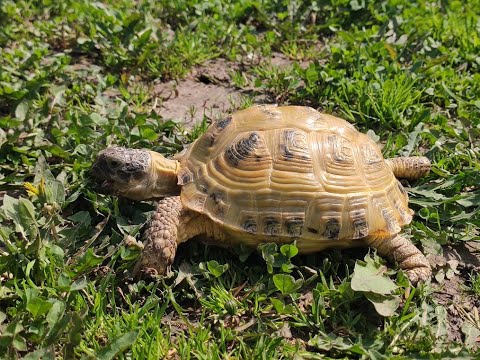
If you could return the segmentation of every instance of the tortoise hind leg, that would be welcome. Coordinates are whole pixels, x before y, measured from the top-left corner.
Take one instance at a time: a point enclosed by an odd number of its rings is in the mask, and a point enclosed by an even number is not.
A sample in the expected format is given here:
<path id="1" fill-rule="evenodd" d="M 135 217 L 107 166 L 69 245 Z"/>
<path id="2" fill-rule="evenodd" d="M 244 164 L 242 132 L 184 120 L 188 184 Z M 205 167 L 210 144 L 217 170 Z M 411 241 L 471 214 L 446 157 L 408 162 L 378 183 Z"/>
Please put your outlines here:
<path id="1" fill-rule="evenodd" d="M 412 284 L 415 284 L 419 281 L 427 281 L 432 275 L 431 269 L 427 259 L 411 241 L 400 235 L 397 235 L 392 237 L 377 237 L 367 238 L 368 245 L 376 249 L 380 255 L 388 257 L 391 260 L 398 263 L 400 268 L 406 271 L 409 278 Z"/>
<path id="2" fill-rule="evenodd" d="M 197 215 L 183 207 L 179 196 L 173 196 L 162 199 L 158 204 L 156 210 L 148 224 L 144 234 L 144 247 L 140 259 L 135 266 L 133 273 L 134 277 L 138 277 L 142 273 L 163 275 L 167 272 L 174 260 L 178 244 L 204 232 L 201 222 Z"/>
<path id="3" fill-rule="evenodd" d="M 392 170 L 394 174 L 398 178 L 413 179 L 417 179 L 426 176 L 429 172 L 431 168 L 431 163 L 429 159 L 425 157 L 421 156 L 414 156 L 412 157 L 398 157 L 390 159 L 385 159 L 385 160 Z"/>

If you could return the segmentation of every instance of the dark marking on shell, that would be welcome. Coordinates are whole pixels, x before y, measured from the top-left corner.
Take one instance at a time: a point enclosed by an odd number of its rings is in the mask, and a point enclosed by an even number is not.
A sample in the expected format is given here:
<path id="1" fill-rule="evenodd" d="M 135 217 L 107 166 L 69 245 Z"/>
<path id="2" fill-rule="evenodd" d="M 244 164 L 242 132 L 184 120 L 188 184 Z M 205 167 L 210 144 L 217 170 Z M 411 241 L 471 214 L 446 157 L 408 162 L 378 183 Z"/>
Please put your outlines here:
<path id="1" fill-rule="evenodd" d="M 207 136 L 206 134 L 206 138 L 208 145 L 208 147 L 212 147 L 215 144 L 216 136 L 215 134 L 208 134 Z"/>
<path id="2" fill-rule="evenodd" d="M 403 220 L 408 219 L 408 216 L 405 210 L 402 205 L 398 202 L 396 202 L 394 206 L 397 211 L 398 211 Z"/>
<path id="3" fill-rule="evenodd" d="M 202 193 L 207 193 L 209 192 L 209 188 L 208 184 L 207 184 L 203 182 L 198 184 L 198 187 Z"/>
<path id="4" fill-rule="evenodd" d="M 358 218 L 353 221 L 355 238 L 363 238 L 367 236 L 368 234 L 368 227 L 367 220 L 364 218 Z"/>
<path id="5" fill-rule="evenodd" d="M 333 240 L 338 238 L 340 231 L 341 225 L 338 219 L 332 218 L 327 221 L 325 230 L 324 234 L 325 238 Z"/>
<path id="6" fill-rule="evenodd" d="M 347 145 L 347 148 L 350 147 L 348 142 L 344 139 L 340 137 L 335 135 L 332 135 L 328 137 L 328 141 L 332 147 L 333 151 L 332 152 L 333 159 L 337 162 L 342 163 L 349 164 L 353 163 L 353 159 L 351 155 L 345 153 L 344 150 L 344 145 Z"/>
<path id="7" fill-rule="evenodd" d="M 294 158 L 294 155 L 288 148 L 285 144 L 281 144 L 280 146 L 280 150 L 281 154 L 285 159 L 290 160 Z"/>
<path id="8" fill-rule="evenodd" d="M 401 185 L 400 181 L 397 180 L 397 185 L 399 190 L 402 194 L 403 195 L 407 197 L 408 195 L 402 184 Z"/>
<path id="9" fill-rule="evenodd" d="M 179 185 L 184 185 L 193 182 L 193 175 L 187 168 L 180 173 Z"/>
<path id="10" fill-rule="evenodd" d="M 289 236 L 295 237 L 300 236 L 302 235 L 302 231 L 304 223 L 304 222 L 303 218 L 298 217 L 294 217 L 286 220 L 285 223 L 286 230 Z"/>
<path id="11" fill-rule="evenodd" d="M 294 159 L 301 161 L 309 161 L 310 157 L 306 154 L 308 147 L 306 141 L 306 137 L 304 132 L 297 130 L 288 129 L 283 132 L 283 142 L 279 145 L 280 153 L 284 159 L 288 161 Z"/>
<path id="12" fill-rule="evenodd" d="M 288 129 L 284 131 L 284 136 L 285 142 L 289 143 L 293 143 L 296 131 L 292 129 Z"/>
<path id="13" fill-rule="evenodd" d="M 216 216 L 218 220 L 224 220 L 226 214 L 226 210 L 229 208 L 223 203 L 217 203 L 217 205 L 214 210 L 215 216 Z"/>
<path id="14" fill-rule="evenodd" d="M 242 227 L 246 232 L 251 233 L 256 233 L 257 231 L 257 224 L 254 218 L 248 218 L 243 222 Z"/>
<path id="15" fill-rule="evenodd" d="M 307 229 L 310 233 L 317 234 L 318 234 L 319 231 L 316 229 L 309 227 Z"/>
<path id="16" fill-rule="evenodd" d="M 272 217 L 266 217 L 264 220 L 264 234 L 269 235 L 278 235 L 280 232 L 280 223 L 276 218 Z"/>
<path id="17" fill-rule="evenodd" d="M 259 141 L 259 136 L 256 132 L 252 132 L 249 136 L 244 138 L 240 140 L 235 144 L 229 147 L 225 152 L 225 158 L 228 164 L 236 167 L 252 153 L 258 145 Z"/>
<path id="18" fill-rule="evenodd" d="M 364 160 L 367 165 L 374 165 L 379 163 L 383 161 L 383 159 L 368 145 L 363 145 L 362 148 L 363 156 Z"/>
<path id="19" fill-rule="evenodd" d="M 387 229 L 391 232 L 394 232 L 398 224 L 391 212 L 386 209 L 382 209 L 382 214 L 386 222 Z"/>
<path id="20" fill-rule="evenodd" d="M 284 131 L 283 135 L 285 144 L 281 144 L 280 147 L 280 151 L 283 157 L 284 157 L 288 160 L 293 159 L 294 157 L 294 153 L 289 149 L 288 144 L 293 144 L 295 135 L 295 130 L 294 130 L 289 129 Z"/>
<path id="21" fill-rule="evenodd" d="M 217 191 L 216 192 L 212 192 L 209 196 L 216 204 L 218 204 L 223 201 L 225 200 L 225 194 L 221 192 Z"/>
<path id="22" fill-rule="evenodd" d="M 216 123 L 216 127 L 220 130 L 222 130 L 226 128 L 231 122 L 232 120 L 232 116 L 228 116 L 228 117 L 224 119 L 219 121 Z"/>
<path id="23" fill-rule="evenodd" d="M 190 202 L 191 203 L 193 208 L 199 211 L 202 211 L 205 203 L 206 197 L 198 194 L 193 197 Z"/>

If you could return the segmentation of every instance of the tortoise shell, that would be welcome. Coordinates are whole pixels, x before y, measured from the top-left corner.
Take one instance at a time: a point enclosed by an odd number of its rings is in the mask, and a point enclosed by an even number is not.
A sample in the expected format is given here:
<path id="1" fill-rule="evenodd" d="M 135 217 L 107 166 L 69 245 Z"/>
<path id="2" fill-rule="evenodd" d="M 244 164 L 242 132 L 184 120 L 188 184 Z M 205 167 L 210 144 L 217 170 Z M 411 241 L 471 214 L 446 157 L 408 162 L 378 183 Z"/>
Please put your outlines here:
<path id="1" fill-rule="evenodd" d="M 205 134 L 189 147 L 180 159 L 179 183 L 182 187 L 181 200 L 186 207 L 205 215 L 228 231 L 248 238 L 281 241 L 295 238 L 312 241 L 302 247 L 304 252 L 315 251 L 331 245 L 318 246 L 317 242 L 329 242 L 335 246 L 335 242 L 343 242 L 343 246 L 348 246 L 350 241 L 374 235 L 388 236 L 398 233 L 401 227 L 411 222 L 413 211 L 408 208 L 407 194 L 384 159 L 378 146 L 367 136 L 357 131 L 351 124 L 337 117 L 320 113 L 311 108 L 296 106 L 281 107 L 265 105 L 240 111 L 225 119 L 212 124 Z"/>

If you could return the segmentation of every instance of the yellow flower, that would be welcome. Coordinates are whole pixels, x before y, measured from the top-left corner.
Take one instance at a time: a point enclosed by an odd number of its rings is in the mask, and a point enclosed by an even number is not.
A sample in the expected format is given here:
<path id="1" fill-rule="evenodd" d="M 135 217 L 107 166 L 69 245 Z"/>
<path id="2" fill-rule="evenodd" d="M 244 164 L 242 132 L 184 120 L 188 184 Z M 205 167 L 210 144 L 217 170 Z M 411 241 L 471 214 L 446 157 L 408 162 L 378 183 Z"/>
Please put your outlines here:
<path id="1" fill-rule="evenodd" d="M 45 179 L 42 177 L 38 186 L 35 185 L 29 182 L 25 182 L 24 185 L 23 185 L 27 192 L 30 197 L 37 196 L 39 196 L 45 194 Z"/>
<path id="2" fill-rule="evenodd" d="M 24 185 L 23 185 L 27 192 L 30 197 L 37 196 L 39 195 L 39 190 L 36 186 L 29 182 L 25 182 Z"/>

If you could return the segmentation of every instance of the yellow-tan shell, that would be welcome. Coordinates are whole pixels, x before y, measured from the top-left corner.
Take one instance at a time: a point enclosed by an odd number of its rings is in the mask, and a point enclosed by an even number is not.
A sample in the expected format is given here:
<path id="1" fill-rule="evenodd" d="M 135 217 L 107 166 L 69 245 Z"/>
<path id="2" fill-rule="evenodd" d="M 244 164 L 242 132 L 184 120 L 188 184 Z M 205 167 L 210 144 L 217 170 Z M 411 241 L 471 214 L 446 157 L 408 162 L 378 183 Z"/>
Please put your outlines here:
<path id="1" fill-rule="evenodd" d="M 293 239 L 309 240 L 311 251 L 318 250 L 317 242 L 345 242 L 373 235 L 392 235 L 398 233 L 401 227 L 411 221 L 413 211 L 408 208 L 407 194 L 385 161 L 378 146 L 364 134 L 360 133 L 349 123 L 333 116 L 320 113 L 308 107 L 263 105 L 240 111 L 221 121 L 212 124 L 205 134 L 192 144 L 180 160 L 179 184 L 183 185 L 181 199 L 186 207 L 204 214 L 231 232 L 262 240 L 282 241 Z"/>

